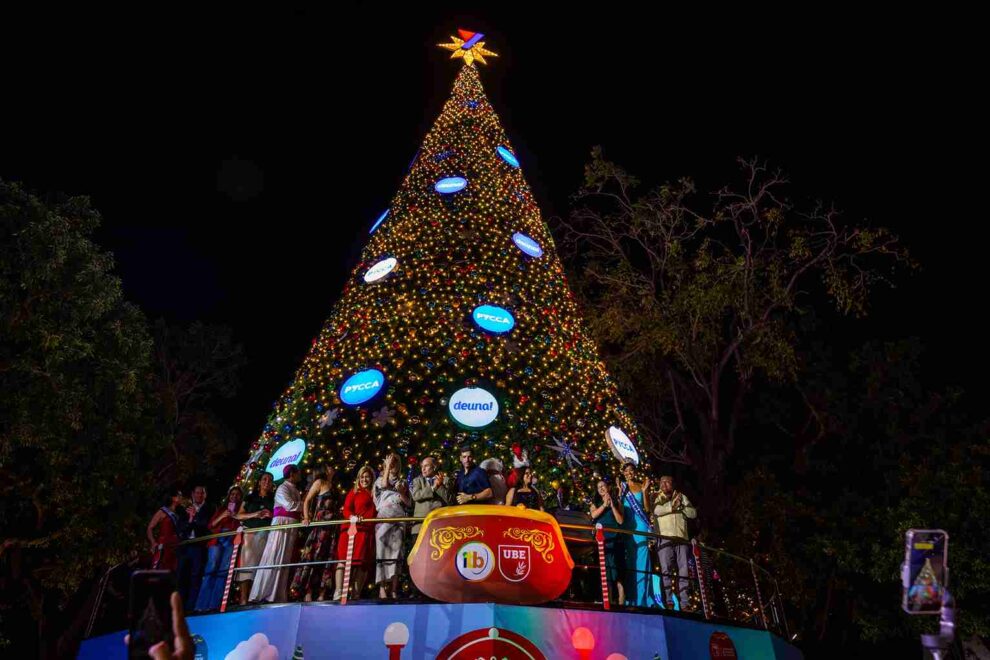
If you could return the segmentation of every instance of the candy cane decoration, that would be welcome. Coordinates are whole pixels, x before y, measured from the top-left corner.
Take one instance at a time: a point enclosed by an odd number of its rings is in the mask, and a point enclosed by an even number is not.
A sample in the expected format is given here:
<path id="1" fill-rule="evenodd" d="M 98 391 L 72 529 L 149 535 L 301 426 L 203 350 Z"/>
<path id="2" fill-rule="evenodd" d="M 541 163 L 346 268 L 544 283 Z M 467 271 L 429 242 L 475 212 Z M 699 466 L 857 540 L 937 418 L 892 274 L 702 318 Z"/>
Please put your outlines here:
<path id="1" fill-rule="evenodd" d="M 596 523 L 595 528 L 595 537 L 597 544 L 601 581 L 604 610 L 609 610 L 610 606 L 609 593 L 606 570 L 606 561 L 604 545 L 604 538 L 603 527 L 601 523 Z"/>
<path id="2" fill-rule="evenodd" d="M 340 605 L 346 605 L 347 603 L 350 585 L 350 577 L 355 539 L 357 532 L 357 524 L 359 517 L 353 514 L 350 518 L 350 525 L 347 532 L 348 537 L 346 557 Z"/>
<path id="3" fill-rule="evenodd" d="M 221 613 L 226 611 L 230 590 L 235 572 L 238 556 L 243 534 L 244 525 L 238 527 L 237 533 L 233 540 L 233 547 L 229 564 L 223 596 L 220 608 Z"/>
<path id="4" fill-rule="evenodd" d="M 708 602 L 707 583 L 706 585 L 704 565 L 701 547 L 696 538 L 691 540 L 693 554 L 695 558 L 696 573 L 699 584 L 699 592 L 701 600 L 703 612 L 706 619 L 710 619 L 711 613 Z"/>

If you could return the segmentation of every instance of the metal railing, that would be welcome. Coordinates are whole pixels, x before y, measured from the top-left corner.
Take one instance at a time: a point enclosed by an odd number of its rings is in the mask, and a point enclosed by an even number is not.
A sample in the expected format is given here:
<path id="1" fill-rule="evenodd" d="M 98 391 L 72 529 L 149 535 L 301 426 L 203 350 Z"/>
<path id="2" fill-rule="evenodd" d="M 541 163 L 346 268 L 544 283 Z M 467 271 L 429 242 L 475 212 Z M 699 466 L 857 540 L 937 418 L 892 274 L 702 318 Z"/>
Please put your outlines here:
<path id="1" fill-rule="evenodd" d="M 606 577 L 605 534 L 615 534 L 613 543 L 626 536 L 641 536 L 650 539 L 650 568 L 624 566 L 626 573 L 649 573 L 654 580 L 668 579 L 672 592 L 681 591 L 678 580 L 688 579 L 689 602 L 680 603 L 675 593 L 663 593 L 666 602 L 675 601 L 673 609 L 684 615 L 768 630 L 787 638 L 789 631 L 782 598 L 776 577 L 752 560 L 698 542 L 662 536 L 653 532 L 558 522 L 576 565 L 566 594 L 552 604 L 574 606 L 644 612 L 669 612 L 668 606 L 661 610 L 657 607 L 644 608 L 610 601 L 610 593 L 616 590 Z M 179 542 L 176 546 L 189 546 L 234 536 L 230 562 L 225 572 L 225 586 L 219 612 L 227 611 L 234 574 L 262 570 L 286 570 L 308 566 L 344 565 L 343 584 L 334 586 L 341 594 L 340 605 L 346 605 L 351 587 L 354 538 L 359 525 L 369 526 L 381 523 L 421 523 L 425 518 L 406 517 L 362 519 L 356 516 L 345 520 L 321 520 L 260 527 L 241 527 L 237 530 L 207 535 Z M 330 526 L 348 526 L 344 533 L 349 535 L 346 560 L 328 558 L 309 561 L 251 566 L 237 566 L 240 548 L 247 534 L 298 529 L 310 530 Z M 657 548 L 666 544 L 690 546 L 688 576 L 664 575 L 658 569 Z M 96 600 L 89 628 L 93 628 L 103 595 L 102 588 Z M 330 556 L 336 556 L 336 539 L 330 543 Z M 405 562 L 401 560 L 376 560 L 376 563 L 397 562 L 402 566 Z M 586 533 L 584 537 L 566 534 L 569 530 Z M 589 587 L 598 577 L 598 586 Z M 410 582 L 408 589 L 416 593 Z"/>

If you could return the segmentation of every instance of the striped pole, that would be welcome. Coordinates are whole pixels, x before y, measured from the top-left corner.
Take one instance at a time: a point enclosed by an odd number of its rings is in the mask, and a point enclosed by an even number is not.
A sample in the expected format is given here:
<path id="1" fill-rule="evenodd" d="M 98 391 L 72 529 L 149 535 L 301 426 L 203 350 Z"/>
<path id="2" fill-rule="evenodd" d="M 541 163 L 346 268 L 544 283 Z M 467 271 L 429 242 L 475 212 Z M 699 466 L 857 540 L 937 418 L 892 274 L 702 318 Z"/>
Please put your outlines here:
<path id="1" fill-rule="evenodd" d="M 596 523 L 595 528 L 595 537 L 597 544 L 603 601 L 604 610 L 610 610 L 610 605 L 609 592 L 607 580 L 606 563 L 606 559 L 604 545 L 604 538 L 603 527 L 601 523 Z"/>
<path id="2" fill-rule="evenodd" d="M 359 517 L 353 514 L 350 518 L 350 524 L 347 532 L 348 536 L 346 557 L 344 571 L 341 600 L 340 605 L 347 605 L 350 584 L 352 560 L 356 534 L 357 534 L 357 524 Z"/>
<path id="3" fill-rule="evenodd" d="M 223 596 L 220 608 L 221 613 L 225 612 L 227 608 L 228 600 L 231 587 L 239 554 L 239 549 L 242 541 L 244 526 L 239 526 L 238 531 L 233 540 L 233 547 L 229 564 Z"/>
<path id="4" fill-rule="evenodd" d="M 704 564 L 703 563 L 701 546 L 698 544 L 697 539 L 691 539 L 692 548 L 696 566 L 696 573 L 699 584 L 699 591 L 704 615 L 706 619 L 711 619 L 711 612 L 708 601 L 708 595 L 706 589 Z"/>
<path id="5" fill-rule="evenodd" d="M 756 597 L 760 615 L 763 625 L 766 630 L 769 630 L 769 628 L 765 612 L 755 564 L 752 558 L 750 558 L 750 564 L 756 590 Z"/>

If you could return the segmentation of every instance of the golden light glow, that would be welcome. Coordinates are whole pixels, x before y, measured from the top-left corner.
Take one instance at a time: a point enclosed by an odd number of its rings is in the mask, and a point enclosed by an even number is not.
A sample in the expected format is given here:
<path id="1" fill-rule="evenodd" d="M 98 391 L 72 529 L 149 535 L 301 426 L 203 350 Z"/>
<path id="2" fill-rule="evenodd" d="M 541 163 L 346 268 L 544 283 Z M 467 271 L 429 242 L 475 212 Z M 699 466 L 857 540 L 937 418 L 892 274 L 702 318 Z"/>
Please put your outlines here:
<path id="1" fill-rule="evenodd" d="M 464 50 L 465 40 L 455 36 L 451 36 L 452 43 L 446 43 L 436 44 L 440 47 L 452 51 L 451 59 L 463 58 L 468 65 L 472 65 L 475 60 L 483 64 L 487 64 L 484 56 L 497 57 L 497 54 L 484 48 L 485 42 L 479 41 L 469 48 Z"/>
<path id="2" fill-rule="evenodd" d="M 310 287 L 314 306 L 336 304 L 288 388 L 279 397 L 238 478 L 247 487 L 257 480 L 274 451 L 293 438 L 306 439 L 305 469 L 329 463 L 351 484 L 358 468 L 368 463 L 378 471 L 385 455 L 394 451 L 403 456 L 402 476 L 418 474 L 420 459 L 432 454 L 451 479 L 458 468 L 458 446 L 472 446 L 477 462 L 491 455 L 511 469 L 514 457 L 526 452 L 542 492 L 553 482 L 569 483 L 577 501 L 594 491 L 594 473 L 617 473 L 619 465 L 605 441 L 607 428 L 615 424 L 636 442 L 636 429 L 584 325 L 547 226 L 514 154 L 510 141 L 484 91 L 477 66 L 463 66 L 442 111 L 428 134 L 380 224 L 376 225 L 341 293 L 327 289 L 323 282 L 294 282 L 285 285 Z M 457 427 L 448 413 L 449 396 L 462 387 L 482 386 L 498 399 L 497 420 L 479 430 Z M 339 387 L 351 374 L 374 368 L 386 379 L 377 396 L 355 407 L 341 404 Z M 504 335 L 485 332 L 472 321 L 472 309 L 483 304 L 501 307 L 512 313 L 516 325 Z M 369 268 L 388 256 L 397 259 L 397 267 L 385 277 L 369 284 L 362 278 Z M 281 324 L 294 318 L 276 292 L 267 303 L 268 315 Z M 468 183 L 459 193 L 439 194 L 434 186 L 439 180 L 462 176 Z M 511 238 L 519 231 L 543 248 L 537 259 L 521 251 Z M 558 438 L 581 456 L 581 465 L 569 465 L 553 447 Z M 459 49 L 467 62 L 488 54 L 478 40 L 471 50 Z M 302 244 L 286 260 L 315 258 L 310 245 Z M 387 146 L 380 155 L 384 164 L 393 159 Z M 465 40 L 479 35 L 465 32 Z"/>

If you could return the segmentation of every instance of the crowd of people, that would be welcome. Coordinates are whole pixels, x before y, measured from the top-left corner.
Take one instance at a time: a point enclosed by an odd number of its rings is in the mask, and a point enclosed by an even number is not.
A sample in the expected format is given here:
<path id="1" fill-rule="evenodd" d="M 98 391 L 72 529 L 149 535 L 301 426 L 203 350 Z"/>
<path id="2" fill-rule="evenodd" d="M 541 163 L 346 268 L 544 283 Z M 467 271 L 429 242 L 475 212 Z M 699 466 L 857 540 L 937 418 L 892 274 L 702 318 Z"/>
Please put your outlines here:
<path id="1" fill-rule="evenodd" d="M 342 599 L 345 564 L 350 559 L 350 599 L 361 595 L 372 575 L 380 600 L 398 599 L 405 556 L 422 527 L 396 518 L 423 518 L 437 508 L 458 504 L 506 505 L 553 512 L 561 521 L 599 523 L 606 529 L 658 533 L 663 539 L 614 531 L 604 532 L 605 567 L 611 602 L 642 607 L 656 606 L 690 608 L 688 523 L 698 512 L 683 493 L 675 491 L 672 476 L 661 476 L 655 493 L 649 476 L 640 480 L 636 466 L 627 462 L 613 482 L 598 478 L 592 502 L 573 503 L 566 483 L 545 494 L 537 486 L 537 476 L 524 455 L 506 475 L 501 460 L 489 457 L 477 465 L 471 448 L 460 449 L 460 467 L 452 478 L 440 470 L 436 457 L 428 456 L 419 461 L 420 474 L 411 479 L 403 475 L 399 454 L 386 455 L 379 475 L 368 465 L 361 467 L 343 492 L 336 469 L 326 464 L 316 470 L 307 489 L 302 489 L 304 474 L 296 464 L 285 467 L 277 490 L 272 474 L 265 472 L 246 496 L 238 485 L 229 489 L 223 501 L 213 511 L 206 506 L 206 487 L 195 485 L 188 500 L 178 489 L 168 494 L 146 528 L 154 567 L 175 571 L 186 611 L 203 612 L 219 609 L 226 589 L 234 544 L 234 535 L 181 545 L 181 541 L 245 528 L 230 598 L 242 604 Z M 315 521 L 348 520 L 354 515 L 360 519 L 348 558 L 348 524 L 308 526 Z M 651 570 L 657 559 L 662 580 Z"/>

